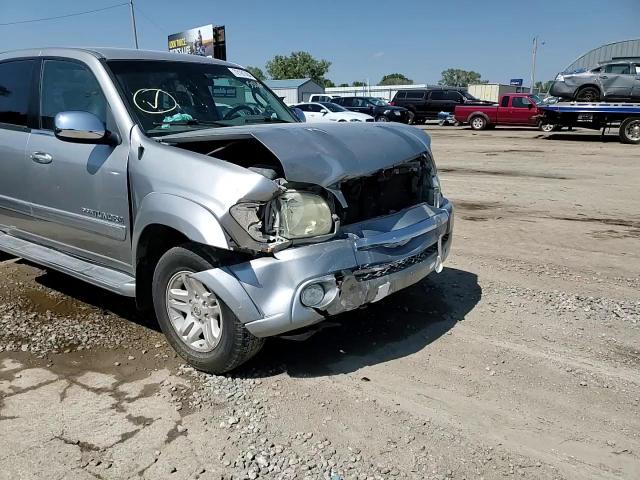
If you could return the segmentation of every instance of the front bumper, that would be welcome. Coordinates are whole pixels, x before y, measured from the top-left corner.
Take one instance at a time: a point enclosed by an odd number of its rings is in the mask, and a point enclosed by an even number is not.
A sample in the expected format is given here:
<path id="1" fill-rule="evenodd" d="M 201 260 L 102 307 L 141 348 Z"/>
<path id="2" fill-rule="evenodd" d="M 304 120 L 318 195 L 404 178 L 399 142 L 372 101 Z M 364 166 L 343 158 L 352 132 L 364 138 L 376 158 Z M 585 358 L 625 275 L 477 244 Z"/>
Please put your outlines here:
<path id="1" fill-rule="evenodd" d="M 445 199 L 440 209 L 421 204 L 388 216 L 373 219 L 343 228 L 343 238 L 288 249 L 278 252 L 272 257 L 263 257 L 239 264 L 200 272 L 192 275 L 206 285 L 230 307 L 250 332 L 259 337 L 273 336 L 320 322 L 328 316 L 355 309 L 380 300 L 390 294 L 416 283 L 436 269 L 438 252 L 442 261 L 448 256 L 451 245 L 453 224 L 453 205 Z M 321 284 L 325 292 L 324 300 L 314 308 L 304 306 L 300 300 L 302 289 L 313 283 Z"/>

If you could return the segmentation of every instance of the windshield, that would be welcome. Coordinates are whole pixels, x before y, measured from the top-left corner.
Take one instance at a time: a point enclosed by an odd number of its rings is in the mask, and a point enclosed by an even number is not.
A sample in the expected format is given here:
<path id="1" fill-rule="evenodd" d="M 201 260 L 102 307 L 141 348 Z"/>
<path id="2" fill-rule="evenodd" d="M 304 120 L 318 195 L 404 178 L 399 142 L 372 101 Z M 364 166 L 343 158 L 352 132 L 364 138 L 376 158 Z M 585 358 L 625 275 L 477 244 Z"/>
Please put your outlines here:
<path id="1" fill-rule="evenodd" d="M 542 98 L 537 95 L 533 94 L 535 95 L 530 95 L 530 99 L 537 105 L 539 105 L 543 103 L 543 102 Z"/>
<path id="2" fill-rule="evenodd" d="M 369 102 L 377 106 L 387 106 L 388 104 L 387 102 L 379 98 L 371 97 L 372 98 L 368 98 Z"/>
<path id="3" fill-rule="evenodd" d="M 230 126 L 270 122 L 298 122 L 290 110 L 265 86 L 245 70 L 216 64 L 166 61 L 109 61 L 110 66 L 139 125 L 151 137 L 195 129 Z"/>
<path id="4" fill-rule="evenodd" d="M 328 102 L 321 102 L 319 103 L 332 112 L 343 112 L 348 111 L 347 109 L 334 103 Z"/>

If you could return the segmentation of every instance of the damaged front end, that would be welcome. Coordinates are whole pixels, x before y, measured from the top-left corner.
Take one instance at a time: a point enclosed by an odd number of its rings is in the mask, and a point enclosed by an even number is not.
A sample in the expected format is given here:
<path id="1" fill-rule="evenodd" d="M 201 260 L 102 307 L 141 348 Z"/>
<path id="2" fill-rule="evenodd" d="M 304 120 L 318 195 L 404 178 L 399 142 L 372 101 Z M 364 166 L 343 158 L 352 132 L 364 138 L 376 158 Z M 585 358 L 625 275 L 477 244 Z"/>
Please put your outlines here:
<path id="1" fill-rule="evenodd" d="M 254 254 L 253 260 L 193 274 L 223 300 L 254 335 L 261 337 L 276 335 L 317 323 L 327 317 L 372 303 L 417 282 L 433 271 L 440 271 L 452 245 L 453 205 L 442 196 L 436 168 L 429 151 L 428 141 L 414 133 L 411 127 L 403 127 L 369 128 L 352 137 L 326 135 L 326 130 L 291 128 L 277 143 L 262 130 L 232 139 L 211 138 L 178 142 L 177 146 L 198 151 L 243 166 L 272 180 L 279 188 L 270 200 L 241 199 L 230 208 L 224 226 L 232 240 L 233 248 Z M 248 162 L 243 150 L 250 148 L 260 152 L 259 161 Z M 294 155 L 296 143 L 308 144 L 306 149 Z M 364 136 L 370 142 L 366 145 L 358 145 Z"/>

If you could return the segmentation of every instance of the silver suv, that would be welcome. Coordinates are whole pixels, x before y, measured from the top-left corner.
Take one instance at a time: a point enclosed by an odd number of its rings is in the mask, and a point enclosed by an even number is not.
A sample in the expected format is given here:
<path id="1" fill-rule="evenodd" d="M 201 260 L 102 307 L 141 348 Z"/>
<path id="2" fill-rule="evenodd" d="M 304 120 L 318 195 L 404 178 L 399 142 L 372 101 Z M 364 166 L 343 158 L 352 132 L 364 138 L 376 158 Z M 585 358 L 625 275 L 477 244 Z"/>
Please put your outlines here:
<path id="1" fill-rule="evenodd" d="M 590 102 L 597 102 L 603 100 L 634 101 L 640 101 L 640 62 L 616 61 L 588 70 L 559 73 L 550 88 L 550 95 L 571 100 Z"/>
<path id="2" fill-rule="evenodd" d="M 271 91 L 240 66 L 195 56 L 114 49 L 52 49 L 0 53 L 0 249 L 135 299 L 140 309 L 154 312 L 173 349 L 197 368 L 211 372 L 228 372 L 257 353 L 266 337 L 308 327 L 332 315 L 375 302 L 441 269 L 452 241 L 453 212 L 451 203 L 442 196 L 426 133 L 402 124 L 305 125 Z"/>

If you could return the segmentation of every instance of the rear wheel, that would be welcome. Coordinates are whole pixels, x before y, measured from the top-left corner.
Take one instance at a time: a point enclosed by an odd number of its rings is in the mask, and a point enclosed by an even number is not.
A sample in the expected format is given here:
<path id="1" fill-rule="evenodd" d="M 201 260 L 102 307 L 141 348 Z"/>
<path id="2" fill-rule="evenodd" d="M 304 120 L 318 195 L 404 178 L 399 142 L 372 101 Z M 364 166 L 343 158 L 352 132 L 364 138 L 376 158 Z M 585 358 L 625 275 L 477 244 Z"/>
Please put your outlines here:
<path id="1" fill-rule="evenodd" d="M 477 130 L 483 130 L 487 128 L 487 124 L 488 124 L 487 120 L 482 116 L 476 116 L 472 118 L 471 118 L 470 122 L 469 122 L 472 129 Z"/>
<path id="2" fill-rule="evenodd" d="M 640 117 L 634 117 L 632 118 L 628 118 L 623 121 L 620 126 L 619 135 L 622 143 L 633 144 L 640 144 Z"/>
<path id="3" fill-rule="evenodd" d="M 196 244 L 186 244 L 170 249 L 161 257 L 155 269 L 152 289 L 154 309 L 160 326 L 167 339 L 176 352 L 189 363 L 200 370 L 216 374 L 230 371 L 245 362 L 260 350 L 265 340 L 256 337 L 246 330 L 237 317 L 205 284 L 189 276 L 193 273 L 216 268 L 218 261 L 209 251 Z"/>
<path id="4" fill-rule="evenodd" d="M 584 87 L 579 90 L 576 94 L 575 99 L 576 101 L 589 102 L 596 102 L 600 101 L 600 93 L 598 89 L 594 87 Z"/>

